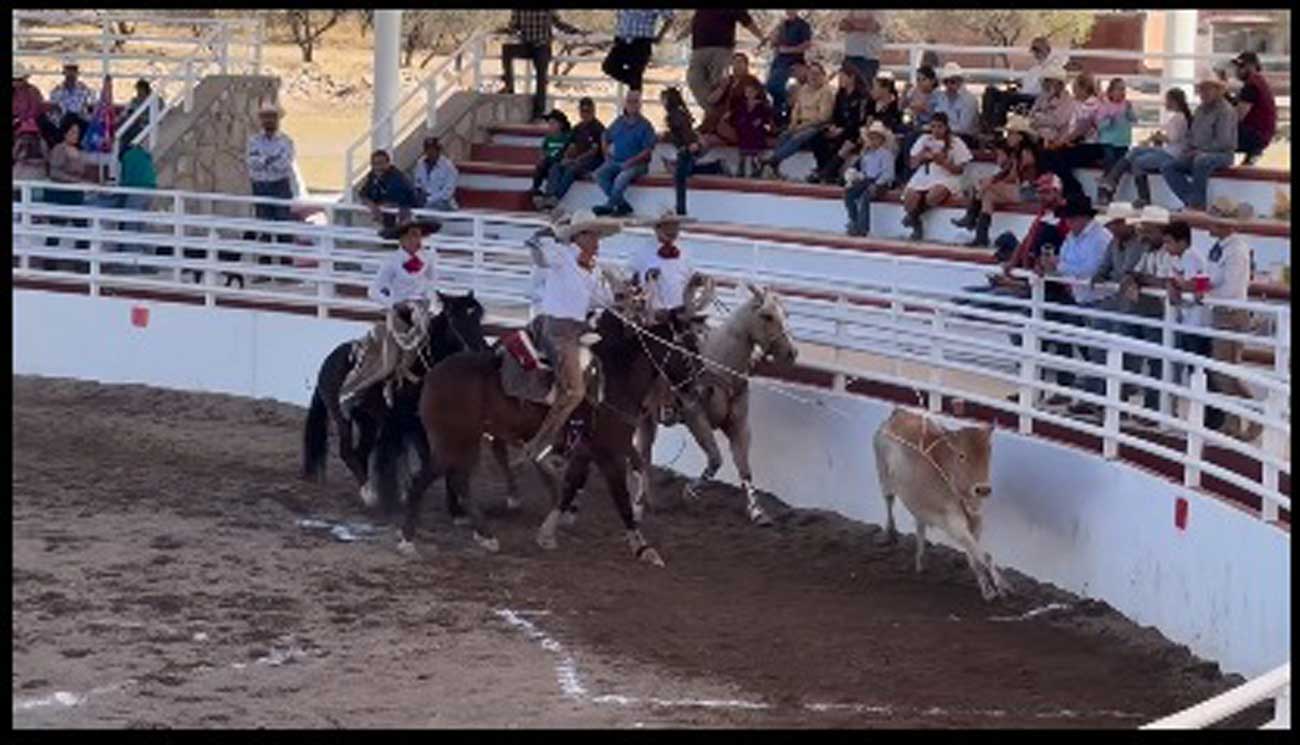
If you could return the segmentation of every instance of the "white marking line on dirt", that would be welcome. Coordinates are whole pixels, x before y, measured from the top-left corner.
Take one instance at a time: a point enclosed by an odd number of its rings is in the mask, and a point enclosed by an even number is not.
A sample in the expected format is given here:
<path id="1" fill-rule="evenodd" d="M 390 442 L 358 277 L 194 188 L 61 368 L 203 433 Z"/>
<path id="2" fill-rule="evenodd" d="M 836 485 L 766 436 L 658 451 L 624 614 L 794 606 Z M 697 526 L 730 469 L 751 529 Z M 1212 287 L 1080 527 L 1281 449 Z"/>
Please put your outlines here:
<path id="1" fill-rule="evenodd" d="M 996 718 L 1008 716 L 1009 712 L 1001 709 L 946 709 L 942 707 L 934 706 L 923 709 L 916 707 L 899 707 L 853 703 L 805 703 L 805 709 L 822 713 L 836 711 L 890 715 L 918 715 L 935 717 L 948 716 L 978 716 Z M 1148 718 L 1147 715 L 1116 710 L 1101 710 L 1086 712 L 1067 709 L 1062 709 L 1055 711 L 1042 711 L 1027 713 L 1033 717 L 1043 719 L 1061 718 L 1106 717 L 1142 720 Z"/>
<path id="2" fill-rule="evenodd" d="M 681 699 L 667 699 L 655 698 L 643 699 L 613 694 L 608 694 L 595 697 L 591 700 L 595 703 L 613 704 L 625 706 L 645 703 L 660 707 L 720 708 L 734 708 L 754 710 L 769 709 L 769 704 L 739 700 Z"/>
<path id="3" fill-rule="evenodd" d="M 1058 610 L 1067 610 L 1070 606 L 1066 604 L 1058 603 L 1052 603 L 1045 606 L 1033 609 L 1019 616 L 1001 616 L 991 617 L 987 620 L 995 622 L 1017 622 L 1027 620 L 1043 614 Z"/>
<path id="4" fill-rule="evenodd" d="M 18 713 L 51 706 L 60 705 L 64 707 L 71 707 L 80 705 L 92 697 L 116 691 L 136 683 L 136 679 L 127 679 L 127 680 L 95 688 L 80 694 L 64 691 L 57 691 L 47 696 L 34 699 L 18 699 L 13 702 L 13 713 Z"/>

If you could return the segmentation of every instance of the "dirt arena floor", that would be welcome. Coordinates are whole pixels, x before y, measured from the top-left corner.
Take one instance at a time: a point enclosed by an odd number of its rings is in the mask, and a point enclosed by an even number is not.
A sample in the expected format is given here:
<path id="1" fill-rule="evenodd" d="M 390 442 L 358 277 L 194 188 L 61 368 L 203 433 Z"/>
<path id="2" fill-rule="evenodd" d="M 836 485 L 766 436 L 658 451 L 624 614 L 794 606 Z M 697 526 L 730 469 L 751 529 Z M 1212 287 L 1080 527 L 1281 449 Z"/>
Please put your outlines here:
<path id="1" fill-rule="evenodd" d="M 488 556 L 446 517 L 440 484 L 427 501 L 417 559 L 396 553 L 393 530 L 365 511 L 336 456 L 324 488 L 297 480 L 303 409 L 271 402 L 15 376 L 13 419 L 13 722 L 19 728 L 72 727 L 1134 727 L 1239 683 L 1099 603 L 1087 602 L 1009 572 L 1017 597 L 991 605 L 982 602 L 963 558 L 934 546 L 926 575 L 913 575 L 911 538 L 890 549 L 873 544 L 878 530 L 825 513 L 791 510 L 769 499 L 778 525 L 761 530 L 746 523 L 737 491 L 718 486 L 693 508 L 670 496 L 644 527 L 669 564 L 665 570 L 632 561 L 600 479 L 593 475 L 577 526 L 562 531 L 559 550 L 545 553 L 531 540 L 547 506 L 533 474 L 522 476 L 527 504 L 520 514 L 495 514 L 503 552 Z M 504 501 L 504 485 L 489 465 L 478 480 L 480 498 L 493 510 Z M 1257 710 L 1233 723 L 1257 725 L 1265 719 Z M 665 473 L 658 482 L 661 493 L 678 485 Z"/>

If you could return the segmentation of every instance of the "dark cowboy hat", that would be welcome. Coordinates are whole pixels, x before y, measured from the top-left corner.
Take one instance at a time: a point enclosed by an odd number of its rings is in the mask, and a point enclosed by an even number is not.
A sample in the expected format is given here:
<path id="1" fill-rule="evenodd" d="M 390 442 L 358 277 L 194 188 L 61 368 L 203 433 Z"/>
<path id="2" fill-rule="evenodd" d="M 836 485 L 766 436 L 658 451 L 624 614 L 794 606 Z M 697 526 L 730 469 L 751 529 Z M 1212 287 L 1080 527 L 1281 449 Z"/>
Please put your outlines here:
<path id="1" fill-rule="evenodd" d="M 1097 214 L 1096 210 L 1092 207 L 1091 202 L 1084 196 L 1076 195 L 1069 198 L 1063 206 L 1059 207 L 1056 211 L 1056 216 L 1061 219 L 1072 217 L 1093 217 Z"/>
<path id="2" fill-rule="evenodd" d="M 570 123 L 568 116 L 562 111 L 558 109 L 554 109 L 544 115 L 542 119 L 550 120 L 554 120 L 561 124 L 562 127 L 568 127 Z"/>
<path id="3" fill-rule="evenodd" d="M 385 228 L 380 231 L 380 236 L 386 240 L 399 240 L 408 230 L 415 229 L 420 230 L 422 236 L 427 236 L 440 231 L 442 224 L 435 220 L 407 220 L 391 228 Z"/>
<path id="4" fill-rule="evenodd" d="M 1261 66 L 1259 58 L 1255 52 L 1249 51 L 1244 51 L 1232 60 L 1232 64 L 1239 66 L 1246 64 L 1250 64 L 1257 68 Z"/>

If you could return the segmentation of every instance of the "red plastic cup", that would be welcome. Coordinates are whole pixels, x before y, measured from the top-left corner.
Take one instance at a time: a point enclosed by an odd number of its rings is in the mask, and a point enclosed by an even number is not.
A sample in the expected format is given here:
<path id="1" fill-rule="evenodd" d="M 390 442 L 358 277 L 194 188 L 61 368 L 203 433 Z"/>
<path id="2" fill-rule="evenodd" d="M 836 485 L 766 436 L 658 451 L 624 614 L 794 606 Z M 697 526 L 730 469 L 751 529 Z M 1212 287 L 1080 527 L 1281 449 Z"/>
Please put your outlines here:
<path id="1" fill-rule="evenodd" d="M 1204 294 L 1208 292 L 1210 288 L 1210 281 L 1208 276 L 1203 274 L 1199 274 L 1193 277 L 1194 291 L 1199 294 Z"/>

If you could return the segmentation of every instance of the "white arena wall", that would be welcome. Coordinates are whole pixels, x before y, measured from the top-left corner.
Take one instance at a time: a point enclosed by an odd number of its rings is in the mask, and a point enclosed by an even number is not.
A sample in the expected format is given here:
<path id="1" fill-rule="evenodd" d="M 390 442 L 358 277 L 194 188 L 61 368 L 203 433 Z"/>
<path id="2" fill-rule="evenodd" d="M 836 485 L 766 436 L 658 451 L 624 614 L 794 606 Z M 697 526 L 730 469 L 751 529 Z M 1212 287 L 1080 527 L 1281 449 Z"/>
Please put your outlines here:
<path id="1" fill-rule="evenodd" d="M 986 506 L 985 541 L 997 563 L 1084 596 L 1104 600 L 1137 623 L 1152 626 L 1228 671 L 1254 677 L 1284 662 L 1290 655 L 1290 535 L 1215 498 L 1189 491 L 1156 475 L 1065 446 L 1000 430 L 994 439 L 993 496 Z M 183 305 L 17 289 L 13 293 L 15 374 L 52 376 L 265 398 L 301 405 L 308 404 L 317 364 L 337 343 L 364 333 L 366 323 L 271 312 Z M 766 385 L 754 387 L 754 462 L 757 485 L 795 507 L 830 509 L 853 519 L 880 524 L 884 518 L 870 446 L 871 435 L 888 414 L 892 405 L 859 396 L 782 384 L 804 402 L 779 395 Z M 703 467 L 703 455 L 692 445 L 682 446 L 683 428 L 661 433 L 655 459 L 691 476 Z M 1185 530 L 1174 527 L 1174 505 L 1179 496 L 1190 502 Z M 148 326 L 132 325 L 132 308 L 149 308 Z M 902 506 L 896 513 L 904 533 L 913 526 Z M 735 472 L 729 462 L 719 477 L 735 483 Z"/>

